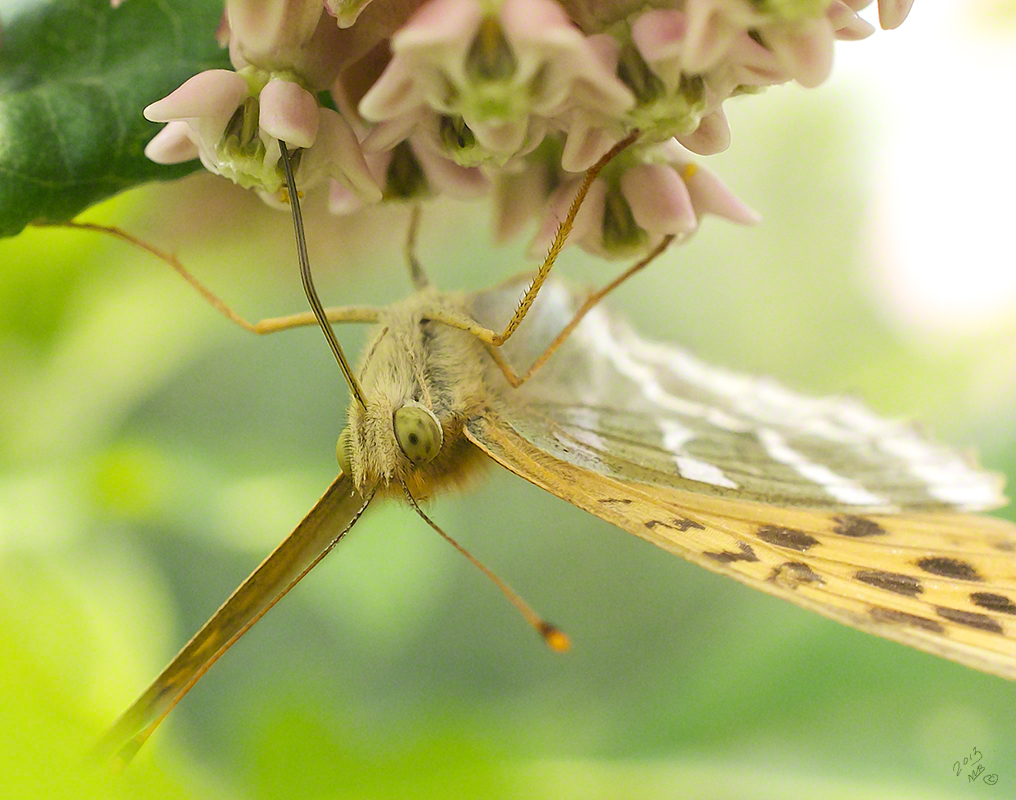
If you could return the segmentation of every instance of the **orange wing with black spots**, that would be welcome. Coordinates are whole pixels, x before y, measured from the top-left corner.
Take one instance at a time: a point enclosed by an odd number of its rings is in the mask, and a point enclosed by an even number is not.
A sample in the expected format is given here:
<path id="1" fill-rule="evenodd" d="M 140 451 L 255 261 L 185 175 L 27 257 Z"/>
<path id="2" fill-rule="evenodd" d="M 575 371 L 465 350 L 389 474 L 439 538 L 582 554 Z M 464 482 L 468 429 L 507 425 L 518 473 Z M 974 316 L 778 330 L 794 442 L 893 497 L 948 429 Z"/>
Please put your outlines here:
<path id="1" fill-rule="evenodd" d="M 854 399 L 805 397 L 764 378 L 754 378 L 707 365 L 675 347 L 641 340 L 626 324 L 597 305 L 541 372 L 521 389 L 510 391 L 493 369 L 488 372 L 489 408 L 467 424 L 466 435 L 499 463 L 542 488 L 622 528 L 705 567 L 844 623 L 1010 679 L 1016 678 L 1016 525 L 969 513 L 1003 505 L 1000 479 L 906 424 L 880 418 Z M 559 284 L 548 283 L 527 319 L 527 337 L 507 344 L 502 355 L 519 371 L 524 370 L 574 312 L 580 299 Z M 473 296 L 476 317 L 503 313 L 518 291 L 511 286 Z"/>
<path id="2" fill-rule="evenodd" d="M 471 422 L 466 436 L 502 465 L 540 487 L 625 530 L 711 570 L 851 626 L 1008 679 L 1016 677 L 1016 526 L 1000 519 L 953 512 L 926 514 L 862 515 L 779 507 L 612 479 L 556 459 L 519 436 L 505 420 L 493 415 Z"/>

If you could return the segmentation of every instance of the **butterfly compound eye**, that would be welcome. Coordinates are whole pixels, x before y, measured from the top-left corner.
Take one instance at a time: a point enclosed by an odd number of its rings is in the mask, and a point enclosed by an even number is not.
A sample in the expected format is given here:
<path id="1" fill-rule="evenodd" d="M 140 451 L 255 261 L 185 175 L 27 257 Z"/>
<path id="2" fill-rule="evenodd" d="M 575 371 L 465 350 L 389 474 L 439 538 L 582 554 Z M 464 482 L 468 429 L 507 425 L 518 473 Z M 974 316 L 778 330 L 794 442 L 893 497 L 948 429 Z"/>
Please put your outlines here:
<path id="1" fill-rule="evenodd" d="M 394 432 L 400 448 L 409 460 L 415 464 L 423 464 L 432 461 L 440 451 L 443 439 L 443 431 L 437 419 L 431 411 L 421 406 L 412 405 L 399 408 L 394 412 Z"/>
<path id="2" fill-rule="evenodd" d="M 347 476 L 351 476 L 351 457 L 352 451 L 351 432 L 347 425 L 341 432 L 338 438 L 336 449 L 337 460 L 342 471 Z"/>

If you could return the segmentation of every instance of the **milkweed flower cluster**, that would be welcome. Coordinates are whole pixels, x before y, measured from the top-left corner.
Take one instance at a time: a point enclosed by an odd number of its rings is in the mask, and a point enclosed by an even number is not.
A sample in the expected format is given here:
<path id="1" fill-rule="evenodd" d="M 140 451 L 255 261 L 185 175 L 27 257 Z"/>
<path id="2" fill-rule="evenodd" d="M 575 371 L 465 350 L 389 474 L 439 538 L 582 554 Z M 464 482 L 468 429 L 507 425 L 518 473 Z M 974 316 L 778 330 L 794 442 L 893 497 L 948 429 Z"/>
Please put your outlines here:
<path id="1" fill-rule="evenodd" d="M 298 182 L 304 192 L 327 183 L 329 208 L 343 214 L 373 203 L 443 194 L 472 199 L 494 190 L 499 236 L 517 234 L 534 215 L 544 215 L 533 246 L 544 246 L 585 171 L 634 129 L 640 138 L 597 177 L 576 227 L 575 241 L 587 250 L 607 257 L 631 254 L 672 234 L 689 235 L 709 212 L 746 225 L 757 216 L 694 158 L 725 150 L 731 138 L 723 108 L 725 100 L 789 81 L 814 88 L 830 73 L 834 41 L 865 39 L 875 29 L 857 14 L 871 0 L 660 0 L 650 5 L 617 0 L 228 0 L 217 37 L 228 48 L 234 69 L 202 72 L 144 111 L 148 119 L 166 124 L 145 151 L 157 163 L 174 163 L 199 157 L 207 169 L 255 190 L 271 205 L 285 205 L 279 140 L 296 151 Z M 881 26 L 895 28 L 906 17 L 912 0 L 878 0 Z"/>

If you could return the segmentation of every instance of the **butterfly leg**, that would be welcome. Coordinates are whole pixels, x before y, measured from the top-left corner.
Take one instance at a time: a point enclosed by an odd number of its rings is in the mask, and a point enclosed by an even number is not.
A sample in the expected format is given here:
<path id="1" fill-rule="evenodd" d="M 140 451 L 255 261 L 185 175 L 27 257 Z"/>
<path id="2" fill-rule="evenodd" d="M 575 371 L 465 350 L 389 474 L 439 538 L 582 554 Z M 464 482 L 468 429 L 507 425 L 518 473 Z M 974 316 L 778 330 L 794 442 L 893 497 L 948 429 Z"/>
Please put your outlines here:
<path id="1" fill-rule="evenodd" d="M 589 294 L 570 321 L 565 326 L 558 335 L 522 376 L 518 376 L 507 363 L 499 351 L 490 345 L 486 347 L 512 387 L 517 388 L 530 379 L 549 359 L 574 331 L 588 312 L 604 298 L 632 276 L 643 269 L 660 255 L 676 237 L 669 234 L 647 255 L 608 284 L 600 289 Z"/>
<path id="2" fill-rule="evenodd" d="M 500 333 L 485 327 L 467 317 L 451 313 L 435 312 L 430 318 L 456 328 L 464 330 L 474 335 L 490 348 L 500 347 L 513 335 L 527 314 L 556 262 L 574 225 L 575 218 L 593 182 L 605 166 L 617 155 L 636 141 L 641 132 L 636 129 L 615 145 L 588 170 L 564 220 L 560 223 L 557 233 L 544 262 L 537 272 L 504 330 Z"/>
<path id="3" fill-rule="evenodd" d="M 98 232 L 111 236 L 141 249 L 166 263 L 204 298 L 215 309 L 233 323 L 252 333 L 263 335 L 291 328 L 315 324 L 315 319 L 309 311 L 284 317 L 266 319 L 255 323 L 250 322 L 236 312 L 195 277 L 175 256 L 160 249 L 117 227 L 71 220 L 57 223 L 43 222 L 34 223 L 40 227 L 61 227 Z M 326 316 L 330 322 L 376 322 L 381 310 L 375 307 L 353 306 L 326 309 Z"/>
<path id="4" fill-rule="evenodd" d="M 676 237 L 670 235 L 665 237 L 651 252 L 604 287 L 590 294 L 554 340 L 534 362 L 524 374 L 518 375 L 502 356 L 498 345 L 488 336 L 494 333 L 469 317 L 437 311 L 429 316 L 433 319 L 473 334 L 483 342 L 495 363 L 513 388 L 517 388 L 530 379 L 550 358 L 553 354 L 569 337 L 589 311 L 605 297 L 632 276 L 644 268 L 663 252 Z"/>
<path id="5" fill-rule="evenodd" d="M 416 246 L 422 211 L 422 204 L 416 203 L 411 208 L 406 240 L 404 246 L 404 253 L 413 287 L 418 291 L 429 287 L 430 281 L 416 255 Z"/>
<path id="6" fill-rule="evenodd" d="M 324 309 L 325 315 L 328 321 L 334 323 L 375 323 L 379 319 L 382 309 L 378 307 L 366 306 L 344 306 Z M 313 313 L 308 311 L 282 317 L 264 319 L 253 325 L 254 332 L 263 335 L 293 328 L 316 325 L 317 321 Z"/>

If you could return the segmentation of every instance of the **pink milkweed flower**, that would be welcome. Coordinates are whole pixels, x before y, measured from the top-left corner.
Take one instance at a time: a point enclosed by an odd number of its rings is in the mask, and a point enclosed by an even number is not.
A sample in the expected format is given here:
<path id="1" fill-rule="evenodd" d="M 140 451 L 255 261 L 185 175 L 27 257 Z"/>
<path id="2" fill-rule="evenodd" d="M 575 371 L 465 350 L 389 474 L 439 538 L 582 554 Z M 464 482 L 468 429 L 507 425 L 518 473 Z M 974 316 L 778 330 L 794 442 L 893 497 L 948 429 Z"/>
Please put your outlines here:
<path id="1" fill-rule="evenodd" d="M 475 199 L 485 195 L 489 188 L 489 180 L 479 168 L 462 166 L 418 143 L 415 137 L 409 137 L 383 152 L 365 154 L 366 162 L 386 201 L 415 200 L 439 194 L 459 199 Z M 331 180 L 328 204 L 329 211 L 334 214 L 350 214 L 365 206 L 363 199 L 337 180 Z"/>
<path id="2" fill-rule="evenodd" d="M 686 31 L 686 19 L 682 12 L 650 10 L 639 15 L 630 25 L 630 39 L 617 44 L 618 73 L 636 96 L 636 105 L 626 116 L 629 126 L 639 128 L 648 140 L 665 141 L 673 137 L 690 150 L 703 155 L 719 152 L 729 147 L 730 133 L 721 105 L 731 94 L 734 85 L 715 80 L 714 74 L 693 74 L 684 70 L 680 57 L 681 47 Z"/>
<path id="3" fill-rule="evenodd" d="M 623 154 L 608 166 L 594 182 L 576 218 L 570 240 L 594 255 L 611 258 L 629 257 L 648 250 L 670 234 L 686 239 L 697 229 L 700 217 L 705 214 L 715 214 L 740 224 L 755 224 L 761 217 L 740 200 L 715 175 L 693 163 L 688 152 L 673 139 L 642 151 L 634 156 Z M 550 199 L 550 211 L 530 246 L 530 253 L 535 256 L 548 247 L 568 210 L 583 176 L 577 176 L 558 187 Z"/>
<path id="4" fill-rule="evenodd" d="M 411 118 L 419 122 L 431 116 L 420 112 L 426 108 L 470 143 L 467 163 L 489 162 L 497 166 L 539 144 L 538 134 L 547 127 L 546 120 L 579 107 L 602 117 L 616 118 L 633 103 L 631 94 L 602 62 L 581 31 L 575 27 L 554 0 L 430 0 L 392 38 L 393 57 L 378 80 L 360 101 L 359 111 L 366 119 L 382 122 Z M 457 158 L 461 151 L 446 146 L 447 155 Z"/>
<path id="5" fill-rule="evenodd" d="M 878 0 L 879 19 L 881 27 L 885 30 L 894 29 L 903 23 L 908 15 L 914 0 Z M 844 0 L 855 11 L 865 7 L 870 4 L 871 0 Z"/>
<path id="6" fill-rule="evenodd" d="M 636 97 L 636 106 L 627 114 L 633 126 L 645 131 L 659 142 L 674 136 L 690 135 L 697 129 L 706 111 L 706 88 L 703 76 L 683 70 L 678 54 L 686 29 L 684 16 L 681 12 L 649 10 L 638 17 L 632 22 L 630 39 L 618 44 L 617 72 Z"/>
<path id="7" fill-rule="evenodd" d="M 216 69 L 197 74 L 164 99 L 148 106 L 144 112 L 147 120 L 169 123 L 147 145 L 145 154 L 156 163 L 175 163 L 199 157 L 207 170 L 229 178 L 245 188 L 254 188 L 269 204 L 283 204 L 280 194 L 285 180 L 280 166 L 280 139 L 296 150 L 298 186 L 304 191 L 331 176 L 367 202 L 376 202 L 382 196 L 368 169 L 354 133 L 338 113 L 318 106 L 317 99 L 296 82 L 249 68 L 242 73 Z"/>
<path id="8" fill-rule="evenodd" d="M 517 236 L 533 216 L 547 207 L 548 193 L 554 185 L 555 171 L 553 165 L 545 159 L 535 159 L 513 164 L 513 168 L 502 170 L 495 185 L 495 240 L 500 243 Z"/>
<path id="9" fill-rule="evenodd" d="M 266 72 L 294 75 L 304 85 L 316 92 L 328 88 L 340 71 L 342 53 L 342 34 L 331 17 L 326 13 L 322 0 L 226 0 L 224 25 L 228 31 L 230 59 L 237 72 L 251 66 Z"/>
<path id="10" fill-rule="evenodd" d="M 715 153 L 729 146 L 730 134 L 721 106 L 728 97 L 761 86 L 785 82 L 796 77 L 809 85 L 824 78 L 831 63 L 831 37 L 862 38 L 873 30 L 842 0 L 805 0 L 783 3 L 755 2 L 746 10 L 745 0 L 689 0 L 686 10 L 650 9 L 630 18 L 627 29 L 617 33 L 617 73 L 636 96 L 636 106 L 626 114 L 630 126 L 640 128 L 648 139 L 663 140 L 675 136 L 681 144 L 702 155 Z"/>
<path id="11" fill-rule="evenodd" d="M 874 33 L 874 27 L 858 15 L 855 10 L 844 0 L 833 0 L 827 11 L 827 16 L 833 25 L 836 38 L 840 40 L 850 40 L 855 41 L 865 39 Z M 870 2 L 870 0 L 862 0 L 862 2 Z"/>
<path id="12" fill-rule="evenodd" d="M 729 97 L 790 80 L 814 87 L 829 74 L 833 40 L 866 38 L 873 28 L 856 14 L 872 0 L 687 0 L 665 3 L 606 3 L 589 0 L 409 0 L 376 5 L 353 26 L 370 0 L 228 0 L 216 37 L 229 46 L 236 73 L 219 70 L 201 74 L 146 110 L 148 118 L 169 123 L 145 149 L 151 158 L 169 163 L 199 157 L 208 169 L 259 191 L 270 202 L 280 202 L 279 140 L 296 146 L 302 188 L 331 180 L 332 208 L 346 210 L 378 199 L 415 197 L 441 191 L 462 197 L 476 197 L 499 172 L 532 191 L 533 153 L 547 142 L 556 162 L 543 168 L 552 177 L 585 170 L 634 127 L 642 131 L 641 153 L 648 143 L 676 141 L 701 156 L 725 150 L 731 138 L 722 103 Z M 628 237 L 621 215 L 630 214 L 634 239 L 660 222 L 636 200 L 627 200 L 620 177 L 603 196 L 605 222 L 616 225 L 609 249 L 621 251 Z M 686 213 L 675 211 L 680 188 L 666 172 L 630 165 L 627 183 L 655 193 L 671 223 Z M 913 0 L 878 0 L 883 27 L 900 24 Z M 339 114 L 320 107 L 318 93 L 327 88 L 340 107 Z M 382 44 L 391 35 L 391 58 Z"/>
<path id="13" fill-rule="evenodd" d="M 363 149 L 369 153 L 386 151 L 407 138 L 412 138 L 415 143 L 464 167 L 503 166 L 510 158 L 524 155 L 536 147 L 546 135 L 546 122 L 532 116 L 520 124 L 490 125 L 474 131 L 467 126 L 463 118 L 441 115 L 429 107 L 423 106 L 393 119 L 380 123 L 371 129 L 362 140 Z"/>
<path id="14" fill-rule="evenodd" d="M 336 23 L 339 28 L 348 28 L 352 26 L 371 0 L 325 0 L 324 3 L 327 11 L 331 16 L 335 18 Z"/>
<path id="15" fill-rule="evenodd" d="M 342 81 L 337 81 L 331 94 L 344 118 L 349 120 L 361 143 L 370 172 L 381 189 L 384 201 L 418 200 L 440 194 L 460 199 L 475 199 L 485 195 L 491 182 L 479 167 L 460 163 L 446 154 L 433 128 L 440 119 L 427 108 L 376 126 L 372 129 L 360 119 Z M 332 181 L 328 209 L 335 214 L 353 213 L 364 205 L 362 200 L 336 181 Z"/>
<path id="16" fill-rule="evenodd" d="M 759 38 L 774 55 L 790 77 L 808 88 L 824 82 L 831 68 L 834 28 L 825 13 L 832 0 L 687 0 L 680 26 L 680 55 L 682 70 L 691 75 L 706 73 L 720 65 L 730 51 L 739 35 L 747 33 Z"/>

